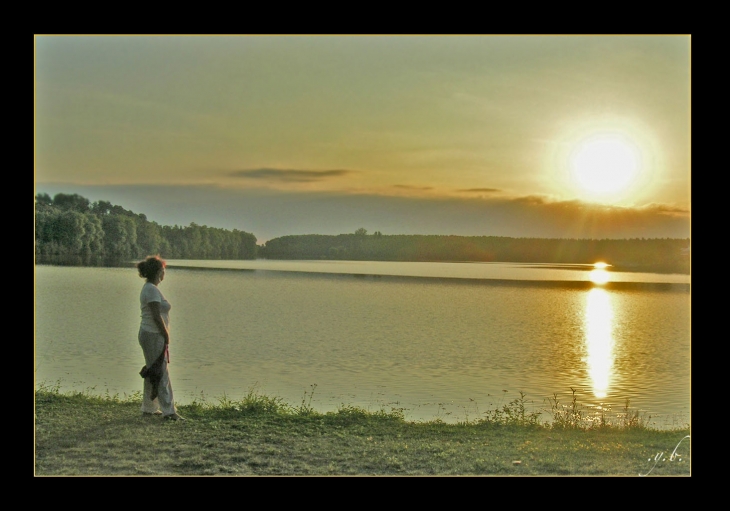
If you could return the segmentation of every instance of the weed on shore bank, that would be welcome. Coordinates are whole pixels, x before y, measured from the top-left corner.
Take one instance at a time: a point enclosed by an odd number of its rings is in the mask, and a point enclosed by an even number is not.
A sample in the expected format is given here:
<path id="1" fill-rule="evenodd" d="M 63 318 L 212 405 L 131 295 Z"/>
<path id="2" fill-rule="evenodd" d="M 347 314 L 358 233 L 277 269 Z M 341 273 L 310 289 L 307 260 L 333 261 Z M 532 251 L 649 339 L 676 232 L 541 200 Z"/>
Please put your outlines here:
<path id="1" fill-rule="evenodd" d="M 253 389 L 240 401 L 224 397 L 213 403 L 202 400 L 178 407 L 186 422 L 168 422 L 158 417 L 142 416 L 139 408 L 140 396 L 95 396 L 88 393 L 61 393 L 55 388 L 41 385 L 35 393 L 35 475 L 215 475 L 224 476 L 274 475 L 533 476 L 690 476 L 690 429 L 654 430 L 637 414 L 627 410 L 622 423 L 585 417 L 576 401 L 565 407 L 554 398 L 551 421 L 540 422 L 539 413 L 526 410 L 524 395 L 470 421 L 447 425 L 439 420 L 421 423 L 405 421 L 401 410 L 372 412 L 343 404 L 335 412 L 319 413 L 311 407 L 314 385 L 299 405 L 290 405 L 278 398 L 259 394 Z"/>

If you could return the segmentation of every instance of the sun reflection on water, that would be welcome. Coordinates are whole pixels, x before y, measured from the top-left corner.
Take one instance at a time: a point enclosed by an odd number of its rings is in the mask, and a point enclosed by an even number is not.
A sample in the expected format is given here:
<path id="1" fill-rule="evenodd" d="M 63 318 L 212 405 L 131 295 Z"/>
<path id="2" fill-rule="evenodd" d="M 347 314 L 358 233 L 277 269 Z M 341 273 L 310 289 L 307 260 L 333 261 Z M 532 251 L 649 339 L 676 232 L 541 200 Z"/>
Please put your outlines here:
<path id="1" fill-rule="evenodd" d="M 606 398 L 611 383 L 614 358 L 613 320 L 613 312 L 610 295 L 604 288 L 593 288 L 588 292 L 585 313 L 585 328 L 586 356 L 585 360 L 589 376 L 591 380 L 594 395 L 598 398 Z"/>
<path id="2" fill-rule="evenodd" d="M 594 269 L 590 271 L 589 275 L 589 279 L 595 284 L 600 285 L 607 283 L 610 279 L 609 273 L 606 269 L 609 265 L 603 262 L 598 262 L 594 264 Z"/>

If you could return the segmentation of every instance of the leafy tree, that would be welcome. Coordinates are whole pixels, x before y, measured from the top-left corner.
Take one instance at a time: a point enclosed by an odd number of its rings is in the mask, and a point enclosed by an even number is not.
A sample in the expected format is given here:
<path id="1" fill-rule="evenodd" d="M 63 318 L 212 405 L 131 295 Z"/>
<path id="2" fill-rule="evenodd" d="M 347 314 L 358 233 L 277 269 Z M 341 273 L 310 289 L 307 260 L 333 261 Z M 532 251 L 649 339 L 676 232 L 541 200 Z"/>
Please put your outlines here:
<path id="1" fill-rule="evenodd" d="M 54 203 L 53 202 L 52 198 L 46 193 L 40 193 L 36 195 L 35 200 L 36 206 L 50 206 Z"/>
<path id="2" fill-rule="evenodd" d="M 111 210 L 113 206 L 110 202 L 106 201 L 96 201 L 91 206 L 91 212 L 97 215 L 101 216 L 110 214 Z"/>
<path id="3" fill-rule="evenodd" d="M 164 226 L 148 221 L 146 215 L 138 214 L 107 201 L 99 201 L 92 203 L 78 195 L 57 194 L 52 200 L 48 194 L 41 193 L 36 196 L 35 207 L 35 254 L 43 256 L 102 256 L 108 259 L 119 260 L 159 253 L 167 258 L 240 259 L 254 259 L 257 255 L 256 237 L 252 234 L 235 229 L 231 231 L 192 223 L 188 227 Z"/>
<path id="4" fill-rule="evenodd" d="M 138 248 L 138 256 L 143 256 L 157 254 L 163 252 L 164 243 L 164 239 L 161 234 L 161 230 L 158 224 L 137 218 L 136 223 L 136 229 L 137 239 L 136 243 Z"/>
<path id="5" fill-rule="evenodd" d="M 53 205 L 64 210 L 70 210 L 85 213 L 89 211 L 90 207 L 90 201 L 87 199 L 77 194 L 69 194 L 57 193 L 53 199 Z"/>
<path id="6" fill-rule="evenodd" d="M 127 259 L 138 256 L 136 225 L 135 221 L 131 217 L 116 215 L 107 215 L 102 218 L 102 223 L 105 235 L 104 238 L 104 255 L 111 258 L 118 259 Z"/>

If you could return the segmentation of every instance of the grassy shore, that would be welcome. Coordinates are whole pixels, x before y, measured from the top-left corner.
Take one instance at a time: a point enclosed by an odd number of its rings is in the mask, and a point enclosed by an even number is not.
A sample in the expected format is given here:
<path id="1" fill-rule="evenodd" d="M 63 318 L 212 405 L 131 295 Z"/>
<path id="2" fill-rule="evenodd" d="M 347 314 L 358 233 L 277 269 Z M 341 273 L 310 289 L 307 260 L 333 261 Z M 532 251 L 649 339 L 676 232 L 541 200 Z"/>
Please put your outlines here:
<path id="1" fill-rule="evenodd" d="M 343 405 L 336 412 L 318 413 L 304 399 L 298 407 L 252 391 L 241 401 L 221 400 L 214 404 L 197 402 L 179 407 L 179 412 L 188 420 L 175 422 L 140 414 L 140 397 L 97 396 L 76 392 L 66 393 L 41 385 L 35 392 L 35 476 L 155 476 L 162 475 L 197 476 L 628 476 L 632 477 L 691 476 L 690 429 L 656 430 L 628 409 L 615 420 L 585 418 L 574 400 L 567 407 L 555 403 L 548 419 L 526 410 L 524 396 L 471 421 L 450 425 L 438 420 L 423 423 L 407 422 L 399 411 L 371 412 Z"/>

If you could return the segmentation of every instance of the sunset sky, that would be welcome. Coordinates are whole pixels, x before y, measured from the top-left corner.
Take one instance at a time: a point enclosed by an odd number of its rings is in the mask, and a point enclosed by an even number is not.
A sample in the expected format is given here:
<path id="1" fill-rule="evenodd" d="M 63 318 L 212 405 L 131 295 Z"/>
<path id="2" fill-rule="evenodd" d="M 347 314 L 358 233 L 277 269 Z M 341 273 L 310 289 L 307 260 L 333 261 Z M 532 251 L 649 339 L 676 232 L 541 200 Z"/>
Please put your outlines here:
<path id="1" fill-rule="evenodd" d="M 35 193 L 77 193 L 91 200 L 108 200 L 164 225 L 198 224 L 252 232 L 260 242 L 286 234 L 340 234 L 362 227 L 385 234 L 431 234 L 609 238 L 690 237 L 690 35 L 545 36 L 464 35 L 412 36 L 35 36 Z"/>

